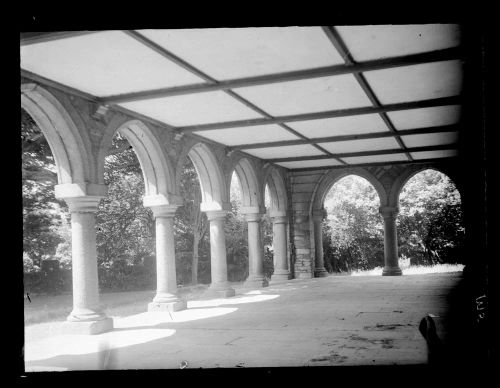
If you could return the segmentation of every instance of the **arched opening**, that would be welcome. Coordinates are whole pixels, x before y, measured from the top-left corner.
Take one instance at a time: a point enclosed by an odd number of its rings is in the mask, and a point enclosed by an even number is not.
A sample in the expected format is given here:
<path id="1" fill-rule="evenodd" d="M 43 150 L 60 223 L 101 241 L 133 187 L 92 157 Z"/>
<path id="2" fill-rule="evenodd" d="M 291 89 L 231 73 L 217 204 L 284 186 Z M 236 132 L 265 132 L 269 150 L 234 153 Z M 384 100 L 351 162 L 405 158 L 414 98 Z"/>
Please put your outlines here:
<path id="1" fill-rule="evenodd" d="M 266 279 L 270 280 L 274 272 L 275 263 L 274 260 L 273 230 L 271 214 L 271 196 L 268 184 L 266 182 L 264 192 L 264 203 L 266 211 L 262 218 L 262 241 L 264 249 L 264 261 L 263 265 L 264 269 L 264 275 Z"/>
<path id="2" fill-rule="evenodd" d="M 130 133 L 123 129 L 115 132 L 103 164 L 103 174 L 104 182 L 108 188 L 108 195 L 100 201 L 96 217 L 96 236 L 99 284 L 101 291 L 132 291 L 153 290 L 156 282 L 155 251 L 155 219 L 151 210 L 143 205 L 143 198 L 152 187 L 147 185 L 148 180 L 142 164 L 137 156 L 136 150 L 129 140 Z"/>
<path id="3" fill-rule="evenodd" d="M 227 270 L 226 245 L 224 227 L 227 211 L 229 207 L 228 200 L 229 193 L 226 190 L 226 185 L 218 161 L 208 146 L 202 143 L 198 143 L 191 147 L 184 157 L 189 157 L 193 164 L 200 184 L 202 202 L 199 209 L 206 214 L 208 220 L 208 224 L 210 240 L 210 291 L 222 296 L 234 296 L 234 290 L 229 287 L 227 280 Z M 178 164 L 176 181 L 180 183 L 180 173 L 182 164 Z M 184 163 L 183 158 L 180 158 L 179 163 Z"/>
<path id="4" fill-rule="evenodd" d="M 247 278 L 249 273 L 248 250 L 248 232 L 247 223 L 242 212 L 243 202 L 243 198 L 248 198 L 248 193 L 244 196 L 241 182 L 236 168 L 231 175 L 230 192 L 230 197 L 231 210 L 226 217 L 225 227 L 228 273 L 228 280 L 234 282 L 242 282 Z"/>
<path id="5" fill-rule="evenodd" d="M 71 223 L 67 203 L 55 197 L 54 187 L 58 182 L 58 170 L 52 150 L 43 132 L 33 118 L 25 109 L 21 109 L 22 178 L 23 222 L 23 254 L 24 292 L 30 294 L 52 294 L 71 291 L 72 282 L 71 273 Z M 33 318 L 27 316 L 27 323 L 31 323 Z"/>
<path id="6" fill-rule="evenodd" d="M 184 285 L 210 284 L 210 258 L 209 223 L 206 214 L 199 209 L 202 202 L 202 194 L 199 179 L 194 164 L 187 155 L 180 170 L 180 182 L 179 186 L 180 194 L 184 200 L 184 205 L 178 209 L 175 216 L 174 223 L 174 229 L 176 245 L 177 259 L 177 275 L 180 283 Z"/>
<path id="7" fill-rule="evenodd" d="M 288 249 L 288 237 L 287 196 L 285 182 L 281 174 L 276 169 L 272 168 L 267 171 L 263 193 L 266 212 L 263 222 L 264 264 L 264 272 L 266 276 L 270 276 L 271 282 L 275 283 L 289 280 L 290 276 L 290 261 Z"/>
<path id="8" fill-rule="evenodd" d="M 399 194 L 399 214 L 397 219 L 398 231 L 400 265 L 403 269 L 408 268 L 419 273 L 430 271 L 432 272 L 462 270 L 465 258 L 462 256 L 464 251 L 465 233 L 460 194 L 456 186 L 448 176 L 435 169 L 428 169 L 415 173 L 406 180 Z"/>
<path id="9" fill-rule="evenodd" d="M 323 219 L 321 224 L 323 236 L 324 265 L 328 272 L 336 272 L 352 274 L 357 271 L 370 270 L 384 265 L 384 245 L 383 226 L 379 211 L 380 201 L 378 193 L 370 182 L 366 179 L 357 175 L 347 175 L 333 182 L 325 196 L 323 205 L 324 213 L 316 212 L 313 216 L 318 224 Z"/>

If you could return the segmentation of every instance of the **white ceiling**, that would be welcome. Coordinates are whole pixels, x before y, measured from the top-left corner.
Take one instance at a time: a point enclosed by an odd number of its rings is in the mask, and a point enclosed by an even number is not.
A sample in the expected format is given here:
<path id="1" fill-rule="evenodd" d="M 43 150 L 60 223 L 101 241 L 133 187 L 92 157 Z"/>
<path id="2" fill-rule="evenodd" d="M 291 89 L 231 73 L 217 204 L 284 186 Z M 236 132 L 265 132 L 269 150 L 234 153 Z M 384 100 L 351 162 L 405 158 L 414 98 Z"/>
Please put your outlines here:
<path id="1" fill-rule="evenodd" d="M 229 147 L 236 146 L 248 154 L 265 159 L 293 158 L 289 160 L 276 160 L 277 164 L 292 169 L 366 163 L 386 163 L 409 160 L 405 151 L 416 160 L 450 157 L 456 154 L 457 132 L 443 131 L 439 127 L 460 123 L 460 104 L 423 108 L 419 107 L 378 113 L 364 112 L 330 117 L 334 111 L 374 107 L 367 88 L 372 90 L 375 98 L 383 105 L 459 96 L 462 89 L 462 61 L 456 59 L 363 71 L 366 87 L 351 73 L 311 75 L 301 80 L 281 80 L 231 88 L 238 98 L 224 90 L 151 97 L 148 92 L 152 90 L 193 85 L 209 85 L 204 74 L 218 81 L 258 76 L 283 77 L 294 71 L 313 71 L 327 67 L 334 69 L 346 66 L 345 55 L 337 50 L 327 27 L 271 27 L 267 28 L 231 28 L 163 30 L 142 30 L 134 32 L 108 31 L 23 43 L 20 48 L 22 69 L 55 82 L 92 95 L 106 98 L 136 92 L 143 93 L 133 101 L 115 103 L 131 112 L 148 117 Z M 453 48 L 460 45 L 461 35 L 459 26 L 451 24 L 432 24 L 428 25 L 378 25 L 333 27 L 354 60 L 360 62 Z M 295 119 L 283 118 L 283 125 L 276 123 L 249 126 L 244 120 L 272 118 L 292 115 L 306 115 Z M 310 139 L 344 136 L 318 144 L 325 152 L 310 144 L 286 145 L 264 144 L 269 142 L 300 141 L 311 143 Z M 328 154 L 367 152 L 400 149 L 402 153 L 378 155 L 362 155 L 338 159 Z M 435 133 L 405 134 L 396 131 L 414 130 L 431 127 Z M 442 146 L 442 150 L 410 151 L 413 147 Z M 364 138 L 381 132 L 392 133 L 389 137 Z M 243 121 L 225 128 L 216 128 L 220 123 Z M 181 127 L 200 126 L 211 124 L 209 130 Z M 315 160 L 306 158 L 323 154 L 327 158 Z M 392 134 L 401 138 L 404 149 Z M 256 144 L 259 148 L 244 148 Z M 176 58 L 188 64 L 183 66 Z"/>

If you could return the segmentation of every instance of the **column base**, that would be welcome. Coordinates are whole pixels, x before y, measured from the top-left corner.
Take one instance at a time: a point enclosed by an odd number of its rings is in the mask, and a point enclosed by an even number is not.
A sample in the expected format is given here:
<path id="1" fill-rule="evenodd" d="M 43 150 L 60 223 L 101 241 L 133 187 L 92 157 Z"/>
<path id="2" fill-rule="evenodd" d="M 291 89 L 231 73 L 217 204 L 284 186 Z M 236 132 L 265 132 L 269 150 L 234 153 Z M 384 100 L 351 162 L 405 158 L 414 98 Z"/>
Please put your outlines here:
<path id="1" fill-rule="evenodd" d="M 289 281 L 291 276 L 289 272 L 284 272 L 286 273 L 277 273 L 272 275 L 269 284 L 271 285 L 280 283 L 284 283 Z"/>
<path id="2" fill-rule="evenodd" d="M 215 298 L 221 298 L 232 297 L 236 295 L 236 293 L 234 289 L 229 286 L 216 286 L 214 287 L 210 286 L 205 294 L 207 296 Z"/>
<path id="3" fill-rule="evenodd" d="M 246 288 L 259 288 L 268 286 L 269 283 L 268 282 L 264 277 L 260 278 L 247 278 L 247 280 L 243 283 L 243 287 Z"/>
<path id="4" fill-rule="evenodd" d="M 330 274 L 326 271 L 326 269 L 322 267 L 323 268 L 319 268 L 315 269 L 314 274 L 315 277 L 326 277 Z"/>
<path id="5" fill-rule="evenodd" d="M 61 331 L 62 334 L 83 335 L 91 335 L 98 334 L 114 330 L 113 329 L 113 319 L 109 317 L 104 318 L 104 319 L 96 321 L 67 321 L 63 323 Z"/>
<path id="6" fill-rule="evenodd" d="M 382 276 L 401 276 L 402 274 L 402 270 L 398 267 L 386 267 L 383 269 Z"/>
<path id="7" fill-rule="evenodd" d="M 184 310 L 187 308 L 187 302 L 184 300 L 179 300 L 176 300 L 168 302 L 154 302 L 154 301 L 148 304 L 148 312 L 173 312 L 177 311 Z"/>

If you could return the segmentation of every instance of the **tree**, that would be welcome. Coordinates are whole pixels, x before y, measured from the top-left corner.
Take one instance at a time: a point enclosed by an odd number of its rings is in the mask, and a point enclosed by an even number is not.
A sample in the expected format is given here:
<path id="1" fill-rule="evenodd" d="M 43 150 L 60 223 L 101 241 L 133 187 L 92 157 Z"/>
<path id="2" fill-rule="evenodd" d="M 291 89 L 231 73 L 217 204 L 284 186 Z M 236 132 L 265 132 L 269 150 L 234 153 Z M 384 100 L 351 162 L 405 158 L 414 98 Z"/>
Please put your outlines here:
<path id="1" fill-rule="evenodd" d="M 22 108 L 21 115 L 22 172 L 23 220 L 23 250 L 27 269 L 38 270 L 41 266 L 41 260 L 55 256 L 58 245 L 66 243 L 67 234 L 70 227 L 67 207 L 66 203 L 55 198 L 54 191 L 54 186 L 57 182 L 57 177 L 54 159 L 49 146 L 43 134 L 29 114 Z"/>
<path id="2" fill-rule="evenodd" d="M 378 210 L 378 197 L 376 191 L 365 179 L 352 175 L 339 180 L 332 188 L 325 199 L 325 207 L 328 212 L 328 218 L 324 223 L 323 231 L 326 235 L 324 241 L 331 244 L 324 249 L 325 259 L 325 265 L 329 268 L 348 272 L 354 269 L 370 269 L 383 263 L 383 231 Z"/>
<path id="3" fill-rule="evenodd" d="M 190 267 L 191 277 L 191 284 L 198 284 L 198 273 L 200 257 L 200 245 L 204 245 L 201 250 L 204 254 L 203 256 L 206 260 L 207 256 L 206 241 L 209 224 L 205 213 L 201 212 L 200 208 L 201 200 L 201 190 L 197 174 L 194 166 L 188 157 L 182 171 L 180 192 L 184 200 L 184 206 L 179 209 L 175 218 L 175 224 L 176 238 L 179 242 L 181 251 L 188 252 L 192 250 Z"/>

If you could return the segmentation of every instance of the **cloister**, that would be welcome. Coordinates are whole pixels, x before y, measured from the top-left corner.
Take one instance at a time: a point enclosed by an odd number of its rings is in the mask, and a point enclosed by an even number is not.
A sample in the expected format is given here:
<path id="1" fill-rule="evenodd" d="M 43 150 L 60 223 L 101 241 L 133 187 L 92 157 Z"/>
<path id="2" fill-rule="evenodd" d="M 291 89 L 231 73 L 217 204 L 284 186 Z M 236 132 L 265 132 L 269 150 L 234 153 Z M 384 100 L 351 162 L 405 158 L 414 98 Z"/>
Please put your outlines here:
<path id="1" fill-rule="evenodd" d="M 398 265 L 397 225 L 399 195 L 406 182 L 419 171 L 432 168 L 449 175 L 462 195 L 464 212 L 473 212 L 478 194 L 474 192 L 476 154 L 468 148 L 476 109 L 464 103 L 464 91 L 476 89 L 467 85 L 467 64 L 458 24 L 426 25 L 309 27 L 120 31 L 82 31 L 21 34 L 21 106 L 33 117 L 49 143 L 57 166 L 56 197 L 66 201 L 71 212 L 72 240 L 73 308 L 64 327 L 65 333 L 94 334 L 112 330 L 113 322 L 99 306 L 95 228 L 95 211 L 108 190 L 104 182 L 104 162 L 116 132 L 127 138 L 138 157 L 145 181 L 144 206 L 152 209 L 156 222 L 157 291 L 148 311 L 178 311 L 186 308 L 186 301 L 177 296 L 173 216 L 184 201 L 179 192 L 180 175 L 187 157 L 194 163 L 202 191 L 201 209 L 210 221 L 211 293 L 223 298 L 236 295 L 228 282 L 224 228 L 224 220 L 229 208 L 229 189 L 232 175 L 235 171 L 241 184 L 243 208 L 248 227 L 249 275 L 245 283 L 253 287 L 265 287 L 260 221 L 266 210 L 263 197 L 267 185 L 271 199 L 270 214 L 273 224 L 274 271 L 271 284 L 328 275 L 324 265 L 321 227 L 324 217 L 323 201 L 330 188 L 340 179 L 352 173 L 368 180 L 378 192 L 384 225 L 385 276 L 403 275 Z M 471 165 L 471 172 L 465 172 L 464 165 Z"/>

